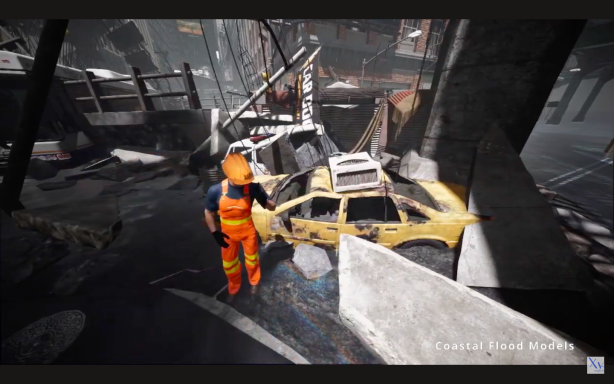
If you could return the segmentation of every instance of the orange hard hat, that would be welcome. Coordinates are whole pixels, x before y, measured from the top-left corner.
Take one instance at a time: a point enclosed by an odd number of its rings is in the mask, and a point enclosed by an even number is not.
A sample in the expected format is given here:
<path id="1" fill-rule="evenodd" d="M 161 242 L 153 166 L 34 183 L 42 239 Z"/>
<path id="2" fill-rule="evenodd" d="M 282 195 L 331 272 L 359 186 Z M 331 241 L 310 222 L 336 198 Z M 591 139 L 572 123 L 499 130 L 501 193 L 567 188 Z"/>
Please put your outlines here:
<path id="1" fill-rule="evenodd" d="M 251 183 L 254 179 L 253 174 L 245 157 L 240 153 L 230 153 L 226 158 L 222 165 L 223 171 L 231 183 L 237 185 L 243 185 Z"/>

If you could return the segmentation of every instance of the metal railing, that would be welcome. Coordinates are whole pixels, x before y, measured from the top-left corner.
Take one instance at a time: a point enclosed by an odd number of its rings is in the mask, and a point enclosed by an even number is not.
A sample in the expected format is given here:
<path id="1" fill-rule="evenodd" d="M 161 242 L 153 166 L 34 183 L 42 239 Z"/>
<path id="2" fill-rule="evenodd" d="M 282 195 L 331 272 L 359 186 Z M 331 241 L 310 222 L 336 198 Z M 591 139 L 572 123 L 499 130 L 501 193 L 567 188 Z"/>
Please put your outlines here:
<path id="1" fill-rule="evenodd" d="M 143 75 L 138 67 L 130 67 L 131 72 L 131 76 L 121 76 L 113 78 L 96 78 L 94 74 L 86 70 L 82 71 L 84 79 L 65 81 L 64 85 L 86 84 L 91 96 L 87 97 L 78 97 L 74 99 L 77 101 L 94 101 L 99 114 L 107 111 L 106 102 L 110 100 L 127 99 L 138 99 L 143 111 L 156 111 L 155 107 L 151 98 L 186 96 L 190 109 L 202 109 L 201 103 L 195 85 L 192 72 L 188 63 L 182 63 L 180 67 L 180 73 L 158 74 L 149 74 Z M 145 81 L 149 79 L 174 78 L 182 78 L 185 91 L 181 92 L 167 92 L 149 93 Z M 102 96 L 100 83 L 121 82 L 123 81 L 132 81 L 135 86 L 136 94 Z"/>

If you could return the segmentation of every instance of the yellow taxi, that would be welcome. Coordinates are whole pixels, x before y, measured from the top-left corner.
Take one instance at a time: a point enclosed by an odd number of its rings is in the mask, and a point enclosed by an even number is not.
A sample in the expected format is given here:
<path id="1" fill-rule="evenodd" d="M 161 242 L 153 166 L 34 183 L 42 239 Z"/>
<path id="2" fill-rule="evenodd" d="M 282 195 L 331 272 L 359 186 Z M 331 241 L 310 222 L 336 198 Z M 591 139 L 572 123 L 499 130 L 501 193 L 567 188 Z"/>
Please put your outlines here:
<path id="1" fill-rule="evenodd" d="M 481 221 L 481 217 L 468 212 L 464 201 L 465 191 L 463 187 L 435 181 L 410 180 L 400 177 L 392 177 L 382 171 L 382 182 L 379 187 L 363 190 L 337 193 L 333 191 L 329 167 L 319 167 L 291 175 L 257 176 L 253 182 L 260 183 L 277 205 L 277 209 L 272 212 L 264 209 L 255 201 L 253 206 L 252 217 L 263 242 L 283 239 L 296 245 L 303 243 L 336 250 L 339 242 L 339 235 L 343 233 L 357 236 L 389 248 L 407 248 L 419 245 L 425 245 L 440 248 L 456 246 L 465 226 Z"/>

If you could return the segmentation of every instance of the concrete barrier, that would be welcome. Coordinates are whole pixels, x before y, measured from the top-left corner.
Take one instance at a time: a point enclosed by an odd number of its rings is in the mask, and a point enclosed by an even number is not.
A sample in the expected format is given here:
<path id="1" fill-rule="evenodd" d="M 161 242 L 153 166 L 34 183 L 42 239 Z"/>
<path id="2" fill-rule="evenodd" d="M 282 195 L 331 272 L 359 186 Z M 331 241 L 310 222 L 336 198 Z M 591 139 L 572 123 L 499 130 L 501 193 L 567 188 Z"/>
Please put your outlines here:
<path id="1" fill-rule="evenodd" d="M 493 364 L 505 365 L 510 364 L 586 364 L 586 356 L 604 356 L 600 352 L 492 300 L 464 286 L 403 258 L 391 250 L 350 235 L 341 234 L 339 256 L 339 280 L 340 300 L 339 311 L 342 322 L 369 348 L 387 364 L 474 364 L 478 365 Z"/>

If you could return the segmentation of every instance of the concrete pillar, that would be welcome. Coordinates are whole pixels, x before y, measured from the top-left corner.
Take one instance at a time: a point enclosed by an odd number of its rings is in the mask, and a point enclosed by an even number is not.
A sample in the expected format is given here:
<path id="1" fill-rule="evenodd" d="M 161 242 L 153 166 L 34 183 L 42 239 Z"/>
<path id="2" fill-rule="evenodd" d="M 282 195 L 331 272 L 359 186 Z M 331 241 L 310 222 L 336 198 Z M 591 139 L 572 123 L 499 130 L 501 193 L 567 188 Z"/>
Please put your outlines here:
<path id="1" fill-rule="evenodd" d="M 614 77 L 614 67 L 610 67 L 610 68 L 603 71 L 600 75 L 597 81 L 581 108 L 577 115 L 572 119 L 572 122 L 583 122 L 587 113 L 603 87 L 606 83 Z"/>
<path id="2" fill-rule="evenodd" d="M 438 163 L 434 173 L 431 178 L 466 185 L 477 146 L 489 127 L 496 126 L 505 132 L 515 150 L 520 153 L 536 122 L 555 82 L 585 24 L 583 20 L 470 20 L 462 19 L 458 24 L 447 55 L 439 60 L 444 60 L 441 76 L 424 140 L 418 157 Z"/>
<path id="3" fill-rule="evenodd" d="M 0 198 L 3 210 L 10 215 L 12 211 L 24 208 L 19 200 L 32 153 L 42 115 L 46 104 L 54 73 L 68 25 L 68 19 L 51 19 L 46 21 L 41 34 L 30 77 L 31 81 L 25 98 L 19 126 L 9 156 L 7 171 L 2 183 Z"/>
<path id="4" fill-rule="evenodd" d="M 556 125 L 560 124 L 565 113 L 568 107 L 570 102 L 574 95 L 577 89 L 583 80 L 586 73 L 583 71 L 574 73 L 558 105 L 555 109 L 551 116 L 547 121 L 546 124 Z"/>

